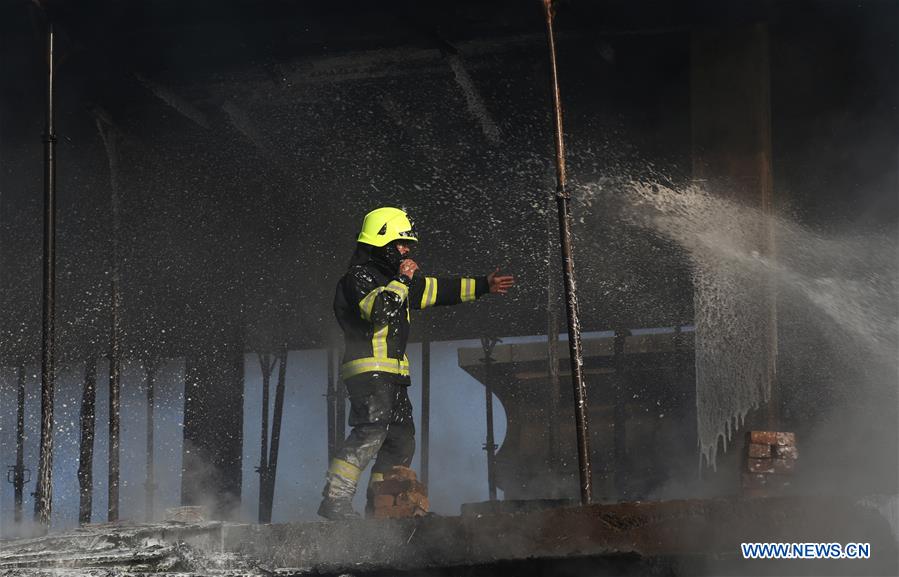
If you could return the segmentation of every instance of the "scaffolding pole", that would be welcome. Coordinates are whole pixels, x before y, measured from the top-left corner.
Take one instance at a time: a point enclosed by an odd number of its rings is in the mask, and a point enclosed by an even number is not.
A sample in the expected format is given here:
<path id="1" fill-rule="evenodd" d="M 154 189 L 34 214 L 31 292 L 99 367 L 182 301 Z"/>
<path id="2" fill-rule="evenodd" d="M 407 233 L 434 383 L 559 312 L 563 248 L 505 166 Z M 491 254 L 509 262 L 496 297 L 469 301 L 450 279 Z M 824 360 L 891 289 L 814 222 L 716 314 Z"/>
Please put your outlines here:
<path id="1" fill-rule="evenodd" d="M 486 441 L 483 449 L 487 452 L 487 470 L 489 501 L 496 501 L 497 497 L 495 462 L 495 454 L 497 447 L 495 443 L 494 428 L 492 379 L 492 366 L 494 362 L 492 355 L 494 347 L 500 341 L 497 337 L 481 337 L 484 356 L 483 360 L 485 371 L 484 383 L 485 387 L 486 427 Z"/>
<path id="2" fill-rule="evenodd" d="M 570 194 L 567 188 L 562 110 L 558 76 L 554 27 L 554 0 L 543 0 L 550 61 L 553 108 L 556 173 L 557 177 L 556 198 L 558 208 L 561 250 L 562 254 L 572 378 L 575 396 L 575 411 L 579 466 L 581 501 L 584 505 L 592 502 L 592 472 L 589 442 L 588 405 L 586 385 L 584 377 L 581 335 L 573 250 L 572 227 L 570 209 Z"/>
<path id="3" fill-rule="evenodd" d="M 44 220 L 43 275 L 42 348 L 41 383 L 41 421 L 38 475 L 35 497 L 35 519 L 45 530 L 49 529 L 52 510 L 52 479 L 55 371 L 55 306 L 56 262 L 55 245 L 56 223 L 56 144 L 54 101 L 55 51 L 55 36 L 54 25 L 48 16 L 47 33 L 47 93 L 46 126 L 44 137 Z"/>

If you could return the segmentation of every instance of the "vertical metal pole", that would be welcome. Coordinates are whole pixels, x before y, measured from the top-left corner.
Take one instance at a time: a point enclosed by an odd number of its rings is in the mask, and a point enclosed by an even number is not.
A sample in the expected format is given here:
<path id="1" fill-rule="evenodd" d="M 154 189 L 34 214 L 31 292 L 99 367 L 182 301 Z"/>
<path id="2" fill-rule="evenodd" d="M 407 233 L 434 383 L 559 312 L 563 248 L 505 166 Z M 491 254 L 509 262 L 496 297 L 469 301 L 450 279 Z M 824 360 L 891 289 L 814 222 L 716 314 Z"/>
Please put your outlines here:
<path id="1" fill-rule="evenodd" d="M 41 387 L 41 423 L 38 477 L 35 499 L 35 519 L 46 531 L 49 527 L 52 509 L 52 480 L 55 366 L 55 261 L 56 203 L 56 160 L 55 147 L 56 141 L 54 103 L 55 32 L 52 20 L 48 20 L 47 41 L 47 94 L 46 127 L 44 138 L 44 226 L 43 271 L 42 356 Z"/>
<path id="2" fill-rule="evenodd" d="M 271 518 L 278 460 L 285 392 L 286 368 L 288 353 L 286 342 L 282 347 L 279 356 L 279 366 L 278 381 L 276 387 L 272 421 L 272 427 L 270 451 L 268 462 L 268 469 L 265 476 L 266 484 L 264 511 L 264 517 L 260 521 L 266 523 L 271 522 Z"/>
<path id="3" fill-rule="evenodd" d="M 17 381 L 17 404 L 16 439 L 16 459 L 13 482 L 14 490 L 14 519 L 16 524 L 21 523 L 23 519 L 23 503 L 24 485 L 25 481 L 24 476 L 24 424 L 26 391 L 25 386 L 25 366 L 21 364 L 18 368 Z"/>
<path id="4" fill-rule="evenodd" d="M 269 399 L 270 393 L 270 379 L 274 363 L 270 353 L 258 353 L 262 376 L 262 401 L 260 462 L 257 470 L 259 474 L 259 499 L 257 516 L 260 523 L 265 522 L 266 498 L 268 466 Z"/>
<path id="5" fill-rule="evenodd" d="M 575 411 L 581 491 L 581 502 L 585 505 L 592 501 L 592 472 L 590 458 L 587 390 L 583 370 L 583 359 L 573 252 L 570 207 L 570 195 L 566 187 L 567 183 L 561 102 L 558 75 L 553 22 L 554 18 L 553 0 L 542 0 L 545 11 L 547 37 L 550 55 L 551 75 L 554 115 L 557 183 L 556 196 L 559 216 L 560 236 L 565 287 L 572 379 L 575 395 Z"/>
<path id="6" fill-rule="evenodd" d="M 121 322 L 120 241 L 121 216 L 120 211 L 120 194 L 118 178 L 118 157 L 115 131 L 107 126 L 109 121 L 98 115 L 96 122 L 107 151 L 110 172 L 112 231 L 111 235 L 110 324 L 109 366 L 108 479 L 108 504 L 107 517 L 109 522 L 116 522 L 119 518 L 120 447 L 121 397 Z"/>
<path id="7" fill-rule="evenodd" d="M 496 486 L 495 457 L 496 446 L 494 432 L 492 377 L 492 365 L 494 361 L 492 354 L 493 349 L 498 340 L 491 337 L 481 337 L 482 345 L 485 355 L 483 359 L 485 370 L 485 377 L 484 381 L 485 389 L 486 422 L 487 430 L 484 448 L 487 453 L 487 469 L 489 501 L 495 501 L 497 496 Z"/>
<path id="8" fill-rule="evenodd" d="M 151 359 L 147 363 L 145 368 L 146 374 L 146 397 L 147 401 L 146 412 L 146 470 L 145 493 L 145 518 L 147 522 L 153 522 L 155 515 L 155 492 L 156 488 L 155 479 L 155 382 L 157 371 L 156 361 Z"/>
<path id="9" fill-rule="evenodd" d="M 420 477 L 423 484 L 427 487 L 429 479 L 430 416 L 430 342 L 425 339 L 422 343 L 422 380 L 421 403 L 421 446 Z"/>
<path id="10" fill-rule="evenodd" d="M 92 356 L 85 361 L 84 389 L 83 389 L 80 419 L 81 433 L 78 474 L 79 486 L 79 523 L 83 525 L 91 522 L 93 501 L 93 465 L 95 430 L 96 388 L 97 366 L 96 357 Z"/>

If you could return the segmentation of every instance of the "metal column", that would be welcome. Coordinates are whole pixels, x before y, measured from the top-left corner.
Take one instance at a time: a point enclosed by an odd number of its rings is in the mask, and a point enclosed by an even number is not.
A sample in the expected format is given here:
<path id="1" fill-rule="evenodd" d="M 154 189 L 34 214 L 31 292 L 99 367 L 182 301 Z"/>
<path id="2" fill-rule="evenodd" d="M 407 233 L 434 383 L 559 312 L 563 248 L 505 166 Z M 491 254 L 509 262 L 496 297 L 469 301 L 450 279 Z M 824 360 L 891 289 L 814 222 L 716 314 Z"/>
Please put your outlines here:
<path id="1" fill-rule="evenodd" d="M 553 0 L 543 0 L 545 15 L 547 36 L 550 58 L 554 118 L 557 180 L 556 195 L 558 210 L 565 290 L 572 378 L 575 395 L 575 412 L 580 478 L 581 502 L 586 505 L 592 501 L 592 473 L 589 443 L 588 402 L 586 386 L 583 370 L 583 359 L 573 249 L 570 207 L 570 194 L 566 188 L 567 183 L 561 100 L 558 77 L 554 29 L 554 13 Z"/>
<path id="2" fill-rule="evenodd" d="M 486 422 L 487 430 L 484 448 L 487 453 L 487 468 L 489 500 L 494 502 L 497 497 L 495 463 L 495 452 L 497 448 L 494 435 L 493 401 L 492 380 L 492 366 L 494 361 L 492 354 L 494 347 L 500 340 L 494 337 L 482 337 L 481 341 L 485 356 L 482 360 L 485 368 L 485 376 L 484 380 L 485 390 Z"/>
<path id="3" fill-rule="evenodd" d="M 48 20 L 47 37 L 47 94 L 46 127 L 44 138 L 44 224 L 43 271 L 42 354 L 41 381 L 41 422 L 38 476 L 35 497 L 35 519 L 45 530 L 49 528 L 52 509 L 52 479 L 55 369 L 55 285 L 56 181 L 56 143 L 54 103 L 55 34 L 52 20 Z"/>
<path id="4" fill-rule="evenodd" d="M 85 371 L 80 418 L 81 435 L 78 472 L 79 490 L 79 523 L 83 525 L 91 522 L 93 503 L 93 466 L 96 419 L 96 392 L 97 360 L 93 355 L 85 361 Z"/>
<path id="5" fill-rule="evenodd" d="M 25 383 L 25 365 L 19 365 L 17 375 L 17 409 L 16 432 L 16 460 L 11 472 L 14 492 L 14 520 L 17 524 L 23 521 L 23 507 L 24 485 L 30 479 L 26 479 L 26 470 L 24 466 L 24 427 L 26 394 Z"/>

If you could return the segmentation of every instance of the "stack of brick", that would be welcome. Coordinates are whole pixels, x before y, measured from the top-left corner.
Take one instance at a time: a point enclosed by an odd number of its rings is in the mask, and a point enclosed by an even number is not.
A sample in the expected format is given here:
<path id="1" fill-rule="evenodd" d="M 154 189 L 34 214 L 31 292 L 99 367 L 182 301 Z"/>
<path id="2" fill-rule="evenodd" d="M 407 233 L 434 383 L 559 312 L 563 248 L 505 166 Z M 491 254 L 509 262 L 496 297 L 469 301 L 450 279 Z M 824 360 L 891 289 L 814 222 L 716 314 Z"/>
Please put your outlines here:
<path id="1" fill-rule="evenodd" d="M 408 518 L 426 515 L 429 509 L 429 505 L 426 487 L 418 481 L 415 472 L 411 469 L 404 467 L 393 467 L 390 471 L 384 474 L 383 480 L 372 481 L 371 486 L 374 497 L 374 506 L 371 516 L 375 518 Z"/>
<path id="2" fill-rule="evenodd" d="M 778 494 L 791 485 L 791 478 L 798 456 L 794 432 L 750 431 L 747 439 L 745 465 L 745 470 L 742 476 L 742 484 L 743 494 L 747 496 L 768 496 Z"/>

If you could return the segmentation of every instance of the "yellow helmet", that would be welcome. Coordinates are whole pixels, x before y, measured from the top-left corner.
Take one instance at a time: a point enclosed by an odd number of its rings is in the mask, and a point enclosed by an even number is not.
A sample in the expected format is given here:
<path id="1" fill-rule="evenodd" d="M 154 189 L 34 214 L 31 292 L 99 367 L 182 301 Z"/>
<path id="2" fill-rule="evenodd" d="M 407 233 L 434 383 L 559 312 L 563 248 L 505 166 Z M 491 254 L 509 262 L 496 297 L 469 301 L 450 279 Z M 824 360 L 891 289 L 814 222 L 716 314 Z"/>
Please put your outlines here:
<path id="1" fill-rule="evenodd" d="M 382 207 L 369 212 L 364 218 L 362 229 L 357 239 L 358 242 L 377 247 L 382 247 L 396 240 L 418 241 L 417 235 L 407 214 L 401 209 L 390 207 Z"/>

